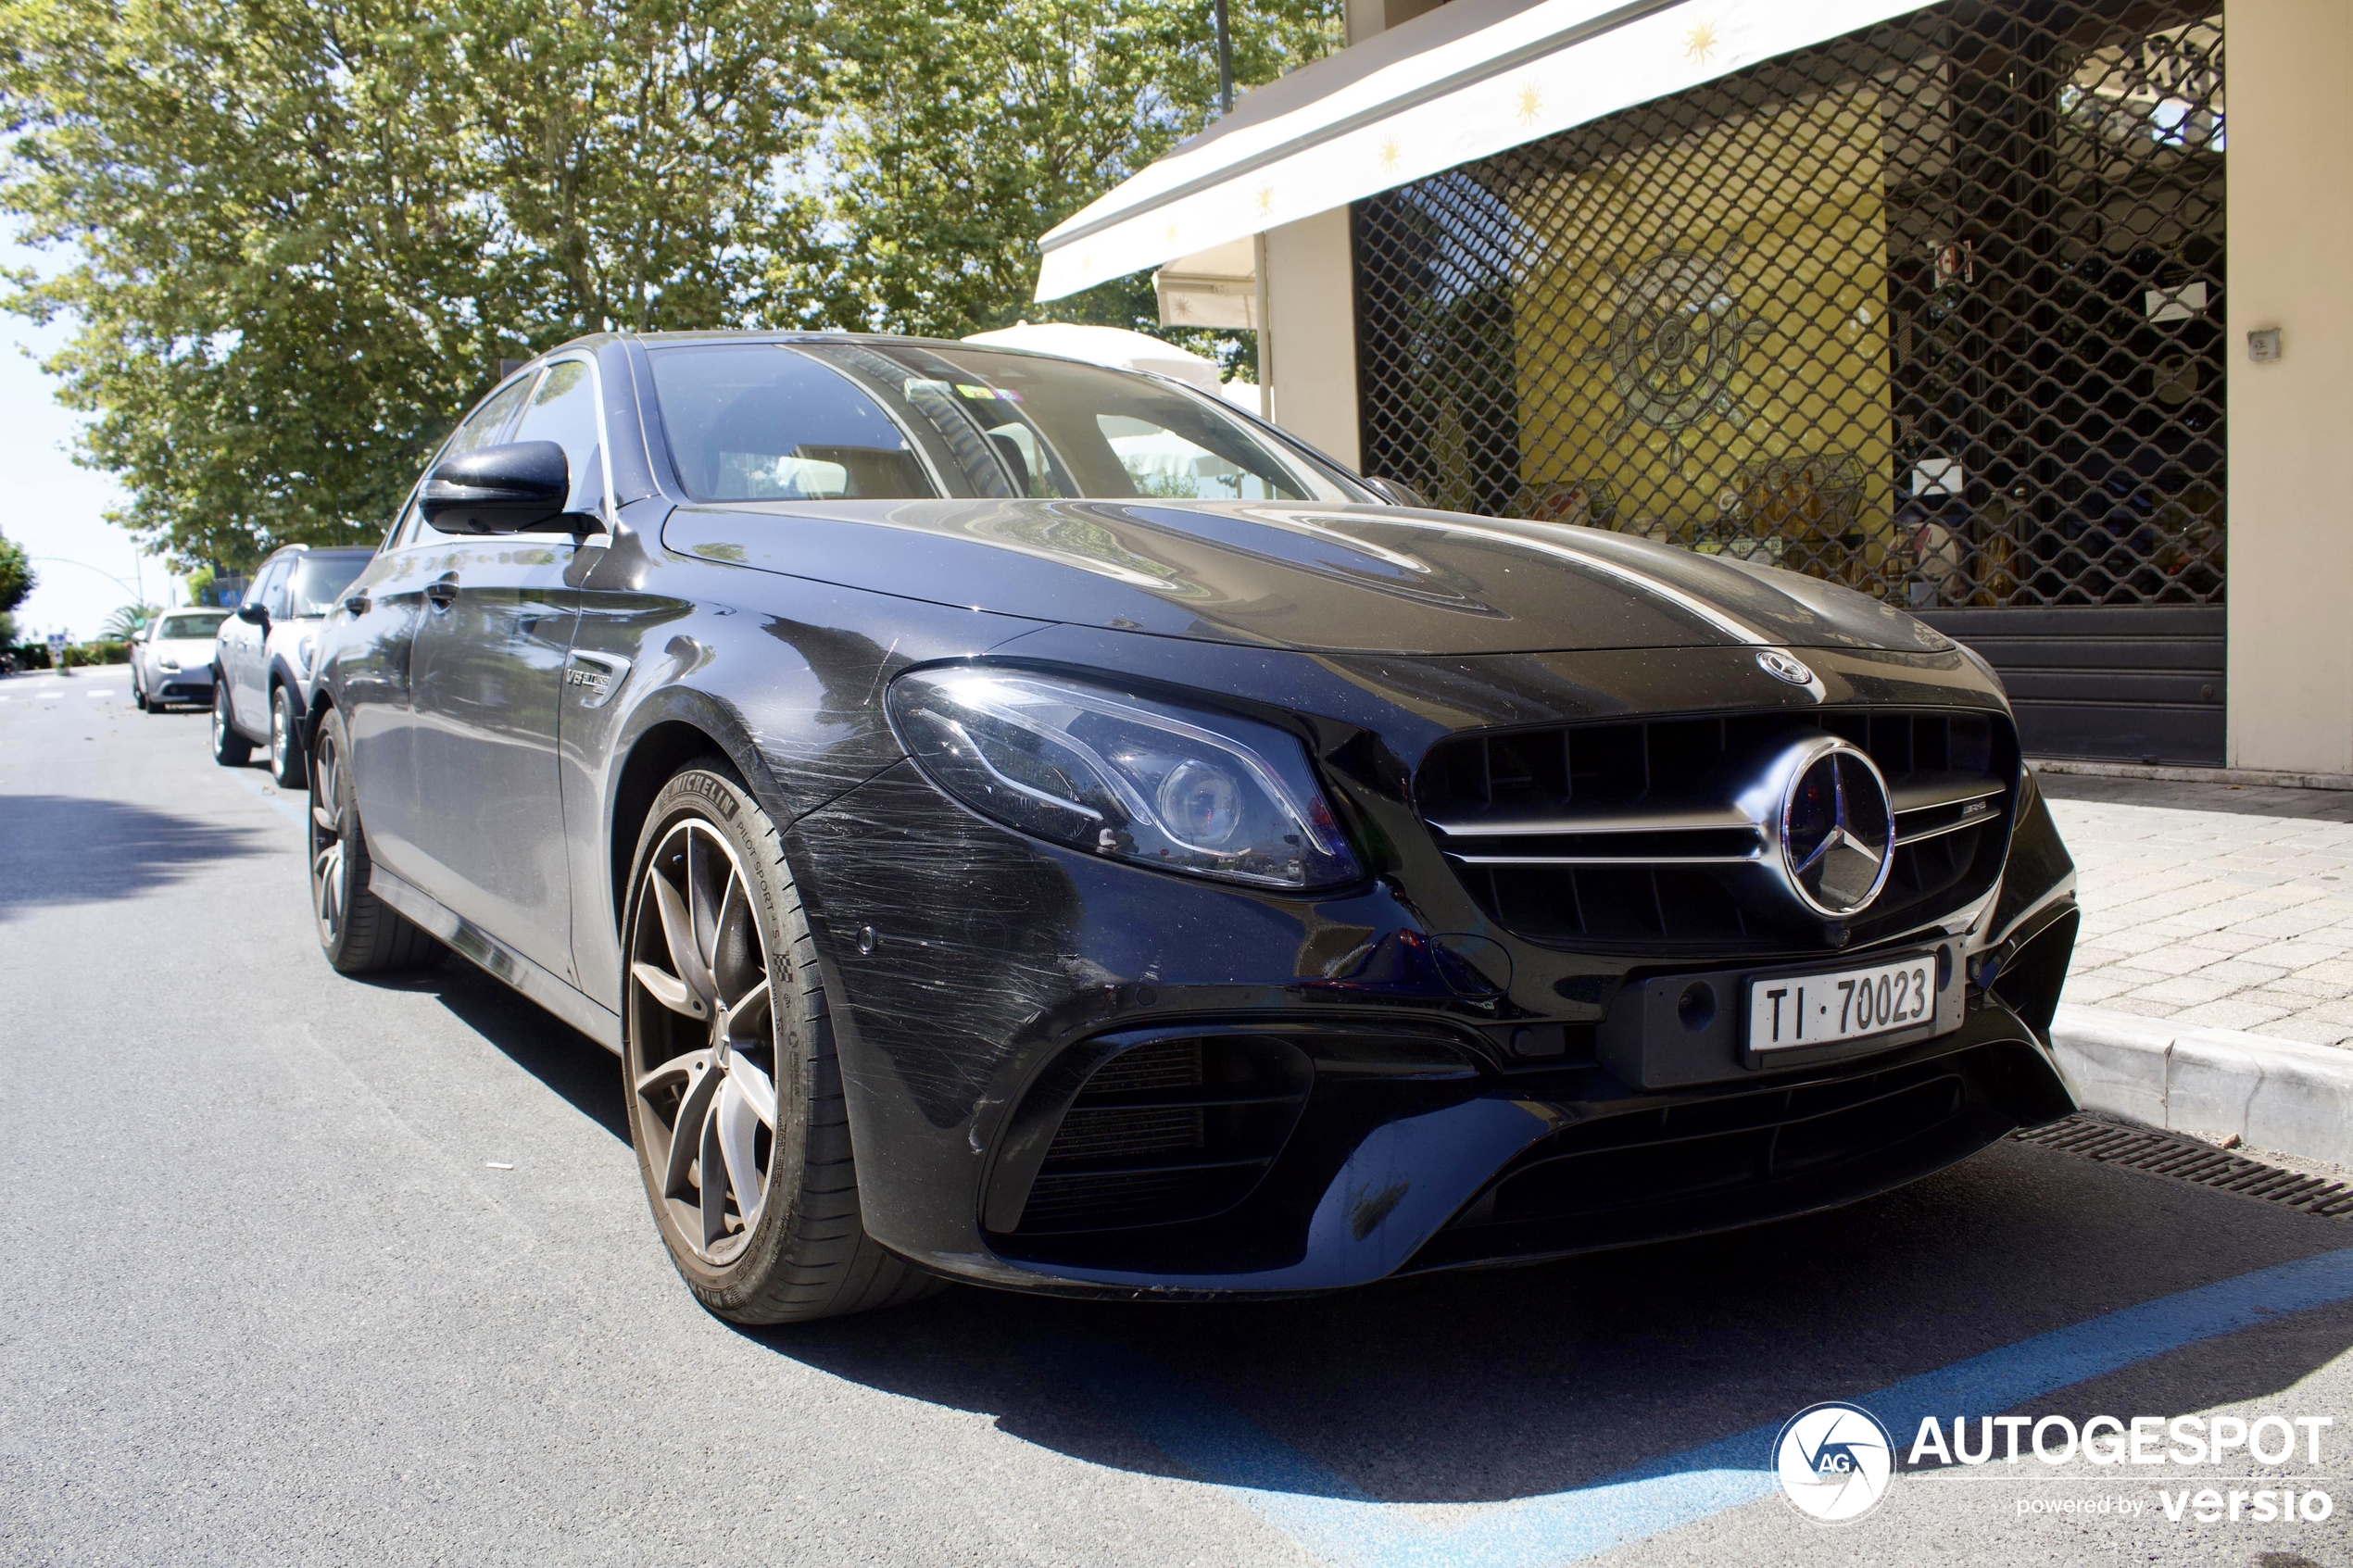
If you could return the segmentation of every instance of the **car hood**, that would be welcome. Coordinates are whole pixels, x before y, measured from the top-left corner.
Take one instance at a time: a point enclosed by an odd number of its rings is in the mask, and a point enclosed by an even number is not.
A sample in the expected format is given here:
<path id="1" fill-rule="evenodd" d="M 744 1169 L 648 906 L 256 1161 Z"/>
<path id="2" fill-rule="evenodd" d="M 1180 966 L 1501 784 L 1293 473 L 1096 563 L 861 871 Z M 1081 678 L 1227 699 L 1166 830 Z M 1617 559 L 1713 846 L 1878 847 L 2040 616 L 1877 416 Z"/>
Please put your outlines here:
<path id="1" fill-rule="evenodd" d="M 183 664 L 201 664 L 209 662 L 216 647 L 215 638 L 208 637 L 201 639 L 163 639 L 147 646 L 149 657 L 176 659 Z"/>
<path id="2" fill-rule="evenodd" d="M 1034 619 L 1216 641 L 1314 651 L 1453 655 L 1752 644 L 1929 651 L 1953 646 L 1930 627 L 1878 601 L 1814 578 L 1587 528 L 1368 505 L 1123 501 L 934 501 L 756 502 L 676 508 L 662 527 L 667 546 L 705 559 Z"/>

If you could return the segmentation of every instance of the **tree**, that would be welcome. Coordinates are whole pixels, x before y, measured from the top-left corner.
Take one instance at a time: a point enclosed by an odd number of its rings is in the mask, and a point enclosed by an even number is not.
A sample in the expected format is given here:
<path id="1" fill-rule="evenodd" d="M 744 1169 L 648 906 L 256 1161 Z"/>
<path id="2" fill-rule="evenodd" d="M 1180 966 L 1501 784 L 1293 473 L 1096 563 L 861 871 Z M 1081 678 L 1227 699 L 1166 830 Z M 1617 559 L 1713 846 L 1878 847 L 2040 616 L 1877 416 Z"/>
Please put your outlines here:
<path id="1" fill-rule="evenodd" d="M 99 634 L 99 641 L 130 641 L 148 621 L 160 612 L 160 606 L 133 604 L 122 606 L 113 612 L 103 625 Z"/>
<path id="2" fill-rule="evenodd" d="M 182 569 L 248 567 L 279 544 L 374 538 L 431 446 L 486 386 L 496 362 L 594 330 L 823 324 L 959 335 L 1029 315 L 1158 329 L 1148 279 L 1127 278 L 1041 310 L 1028 304 L 1042 232 L 1208 121 L 1215 94 L 1209 0 L 0 0 L 0 114 L 13 154 L 0 169 L 0 208 L 68 263 L 50 278 L 21 274 L 0 304 L 36 320 L 70 317 L 75 334 L 49 362 L 69 405 L 89 413 L 80 459 L 116 475 L 129 499 L 115 518 Z M 1337 45 L 1341 0 L 1261 0 L 1234 6 L 1237 78 L 1262 82 Z M 1164 334 L 1235 361 L 1241 339 L 1196 332 Z"/>
<path id="3" fill-rule="evenodd" d="M 1214 119 L 1217 77 L 1208 0 L 861 0 L 829 9 L 823 33 L 834 110 L 814 171 L 832 221 L 821 254 L 780 257 L 774 315 L 782 321 L 955 336 L 1011 324 L 1023 316 L 1140 328 L 1202 347 L 1222 344 L 1229 364 L 1238 346 L 1230 334 L 1161 332 L 1149 276 L 1127 277 L 1044 307 L 1032 302 L 1040 235 Z M 1232 6 L 1236 79 L 1264 82 L 1339 46 L 1341 7 L 1337 0 L 1270 0 Z"/>
<path id="4" fill-rule="evenodd" d="M 0 616 L 11 613 L 27 598 L 38 583 L 38 576 L 21 547 L 0 533 Z"/>
<path id="5" fill-rule="evenodd" d="M 799 241 L 809 205 L 771 173 L 811 126 L 808 15 L 798 0 L 6 0 L 0 4 L 0 107 L 17 141 L 0 199 L 33 241 L 73 244 L 80 259 L 47 282 L 20 277 L 11 306 L 37 319 L 69 313 L 79 331 L 51 363 L 69 405 L 91 412 L 82 458 L 118 474 L 131 500 L 118 517 L 185 565 L 247 565 L 283 541 L 342 542 L 373 536 L 431 445 L 485 383 L 496 360 L 595 329 L 717 325 L 740 318 L 761 256 Z"/>

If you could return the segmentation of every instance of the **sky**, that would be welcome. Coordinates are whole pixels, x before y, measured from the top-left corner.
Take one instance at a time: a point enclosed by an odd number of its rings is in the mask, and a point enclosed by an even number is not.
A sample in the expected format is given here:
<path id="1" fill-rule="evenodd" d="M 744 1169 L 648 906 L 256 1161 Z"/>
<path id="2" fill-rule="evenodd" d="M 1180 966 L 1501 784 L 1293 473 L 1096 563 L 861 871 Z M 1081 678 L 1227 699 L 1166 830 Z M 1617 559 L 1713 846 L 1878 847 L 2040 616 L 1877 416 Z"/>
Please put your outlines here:
<path id="1" fill-rule="evenodd" d="M 184 603 L 185 588 L 172 580 L 161 561 L 138 555 L 130 533 L 106 521 L 103 513 L 122 498 L 110 478 L 76 465 L 69 455 L 81 418 L 55 402 L 56 381 L 41 372 L 37 362 L 68 338 L 67 322 L 38 328 L 16 317 L 0 317 L 0 471 L 8 474 L 17 503 L 0 511 L 0 530 L 31 555 L 39 584 L 14 614 L 20 636 L 36 637 L 63 629 L 78 640 L 92 637 L 117 608 L 138 601 L 136 587 L 144 583 L 147 603 Z M 0 266 L 55 268 L 53 255 L 0 241 Z"/>

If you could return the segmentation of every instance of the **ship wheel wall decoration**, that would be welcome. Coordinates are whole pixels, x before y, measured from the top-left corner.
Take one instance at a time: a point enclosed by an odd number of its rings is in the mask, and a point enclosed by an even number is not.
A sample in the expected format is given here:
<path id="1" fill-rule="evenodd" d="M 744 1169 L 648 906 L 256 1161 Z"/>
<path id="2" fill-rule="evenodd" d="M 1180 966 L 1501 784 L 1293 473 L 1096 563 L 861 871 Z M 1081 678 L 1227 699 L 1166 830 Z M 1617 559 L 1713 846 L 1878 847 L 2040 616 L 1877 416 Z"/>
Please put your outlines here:
<path id="1" fill-rule="evenodd" d="M 1749 411 L 1732 388 L 1743 346 L 1768 334 L 1769 326 L 1747 313 L 1731 292 L 1728 266 L 1739 247 L 1736 240 L 1712 257 L 1680 249 L 1664 250 L 1621 276 L 1613 269 L 1617 301 L 1605 345 L 1587 357 L 1607 362 L 1624 407 L 1604 437 L 1613 443 L 1639 422 L 1667 434 L 1670 465 L 1680 474 L 1685 467 L 1682 432 L 1707 418 L 1719 417 L 1744 427 Z"/>

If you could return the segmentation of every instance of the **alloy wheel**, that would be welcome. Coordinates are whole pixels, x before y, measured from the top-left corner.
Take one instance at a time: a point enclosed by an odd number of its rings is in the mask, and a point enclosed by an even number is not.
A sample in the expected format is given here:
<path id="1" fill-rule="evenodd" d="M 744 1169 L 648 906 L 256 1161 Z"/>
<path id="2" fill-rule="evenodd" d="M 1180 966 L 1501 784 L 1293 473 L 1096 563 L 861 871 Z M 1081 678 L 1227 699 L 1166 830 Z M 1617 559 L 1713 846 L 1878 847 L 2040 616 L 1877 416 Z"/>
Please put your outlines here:
<path id="1" fill-rule="evenodd" d="M 270 753 L 273 776 L 282 777 L 285 775 L 288 749 L 292 740 L 289 734 L 287 707 L 282 697 L 272 696 L 271 709 Z"/>
<path id="2" fill-rule="evenodd" d="M 630 946 L 633 1019 L 628 1064 L 633 1090 L 640 1101 L 641 1154 L 677 1230 L 703 1261 L 723 1266 L 740 1255 L 758 1223 L 768 1190 L 777 1122 L 776 1032 L 765 946 L 745 877 L 732 847 L 708 823 L 689 816 L 671 829 L 649 858 L 639 892 Z"/>
<path id="3" fill-rule="evenodd" d="M 346 861 L 340 754 L 331 735 L 322 735 L 311 771 L 310 787 L 309 856 L 314 911 L 322 945 L 332 953 L 338 947 L 346 912 Z"/>

